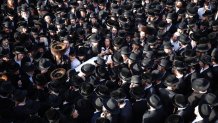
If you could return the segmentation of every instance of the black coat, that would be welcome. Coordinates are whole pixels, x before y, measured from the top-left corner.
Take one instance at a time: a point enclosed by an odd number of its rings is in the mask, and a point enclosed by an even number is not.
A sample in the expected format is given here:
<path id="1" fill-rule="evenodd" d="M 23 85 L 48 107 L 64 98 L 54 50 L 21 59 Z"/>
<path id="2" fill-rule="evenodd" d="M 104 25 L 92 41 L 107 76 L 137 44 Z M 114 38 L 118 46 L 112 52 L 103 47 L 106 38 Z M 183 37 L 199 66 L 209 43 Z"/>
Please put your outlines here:
<path id="1" fill-rule="evenodd" d="M 8 123 L 12 121 L 13 107 L 14 109 L 15 104 L 12 100 L 8 98 L 4 98 L 0 97 L 0 118 L 1 116 L 0 121 L 1 121 L 5 123 Z"/>
<path id="2" fill-rule="evenodd" d="M 143 114 L 143 116 L 142 123 L 164 123 L 167 116 L 164 109 L 163 108 L 163 107 L 160 108 L 152 111 L 148 111 Z"/>
<path id="3" fill-rule="evenodd" d="M 147 110 L 148 112 L 149 107 L 147 105 L 147 101 L 145 99 L 141 99 L 139 100 L 135 100 L 137 101 L 132 104 L 132 109 L 133 119 L 134 123 L 142 123 L 142 119 L 143 115 Z"/>

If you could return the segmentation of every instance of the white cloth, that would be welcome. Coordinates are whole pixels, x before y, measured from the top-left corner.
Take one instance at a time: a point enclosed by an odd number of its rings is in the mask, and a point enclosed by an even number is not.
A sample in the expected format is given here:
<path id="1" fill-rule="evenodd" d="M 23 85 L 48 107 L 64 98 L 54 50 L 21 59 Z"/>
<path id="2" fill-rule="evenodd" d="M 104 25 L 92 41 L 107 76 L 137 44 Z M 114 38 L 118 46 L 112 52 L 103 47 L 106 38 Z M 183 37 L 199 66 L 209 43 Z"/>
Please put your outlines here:
<path id="1" fill-rule="evenodd" d="M 95 65 L 94 61 L 97 60 L 98 57 L 92 57 L 92 58 L 84 62 L 77 67 L 75 69 L 76 72 L 81 72 L 81 67 L 84 65 L 90 63 L 88 64 L 92 64 Z"/>

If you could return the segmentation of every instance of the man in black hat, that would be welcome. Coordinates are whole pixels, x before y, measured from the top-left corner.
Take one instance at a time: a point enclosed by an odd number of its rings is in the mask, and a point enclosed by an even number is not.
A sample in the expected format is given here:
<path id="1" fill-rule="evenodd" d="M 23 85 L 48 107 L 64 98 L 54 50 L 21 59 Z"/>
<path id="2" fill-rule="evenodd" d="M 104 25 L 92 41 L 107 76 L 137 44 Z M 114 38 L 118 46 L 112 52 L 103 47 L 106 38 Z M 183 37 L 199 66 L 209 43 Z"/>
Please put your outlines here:
<path id="1" fill-rule="evenodd" d="M 143 114 L 142 123 L 148 123 L 146 122 L 153 123 L 163 123 L 165 122 L 165 118 L 166 118 L 168 114 L 165 112 L 163 106 L 159 97 L 155 94 L 154 94 L 150 96 L 148 102 L 150 109 Z"/>
<path id="2" fill-rule="evenodd" d="M 12 120 L 12 116 L 13 112 L 12 112 L 15 105 L 15 104 L 10 98 L 11 95 L 13 90 L 13 86 L 12 86 L 11 82 L 5 81 L 6 82 L 1 82 L 0 91 L 0 110 L 1 108 L 0 113 L 1 117 L 0 120 L 3 122 L 11 122 Z"/>
<path id="3" fill-rule="evenodd" d="M 212 71 L 210 67 L 211 63 L 211 56 L 207 55 L 202 55 L 200 58 L 199 64 L 200 68 L 200 72 L 199 76 L 202 78 L 204 78 L 210 81 L 212 85 L 213 81 L 213 76 Z"/>

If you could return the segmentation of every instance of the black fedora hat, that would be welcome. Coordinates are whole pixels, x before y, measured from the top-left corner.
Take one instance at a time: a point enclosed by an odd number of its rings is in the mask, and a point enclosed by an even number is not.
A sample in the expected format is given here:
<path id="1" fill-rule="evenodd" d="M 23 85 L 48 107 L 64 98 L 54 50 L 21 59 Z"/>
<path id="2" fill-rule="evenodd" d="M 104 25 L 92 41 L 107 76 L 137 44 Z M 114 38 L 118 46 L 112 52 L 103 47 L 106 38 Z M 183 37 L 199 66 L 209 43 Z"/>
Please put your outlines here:
<path id="1" fill-rule="evenodd" d="M 172 114 L 168 116 L 165 122 L 166 123 L 185 123 L 184 120 L 185 119 L 181 116 L 177 114 Z"/>
<path id="2" fill-rule="evenodd" d="M 143 70 L 140 63 L 136 62 L 135 62 L 131 64 L 130 67 L 131 71 L 133 75 L 140 75 L 143 71 Z"/>
<path id="3" fill-rule="evenodd" d="M 115 90 L 110 93 L 111 98 L 115 99 L 117 101 L 121 101 L 125 99 L 126 98 L 126 94 L 123 88 L 119 88 Z"/>
<path id="4" fill-rule="evenodd" d="M 82 96 L 87 97 L 93 94 L 94 88 L 95 87 L 91 84 L 86 82 L 82 82 L 84 83 L 81 83 L 79 90 L 81 91 L 79 91 Z"/>
<path id="5" fill-rule="evenodd" d="M 122 47 L 124 43 L 124 39 L 119 37 L 117 37 L 113 40 L 112 45 L 115 47 L 121 48 Z"/>
<path id="6" fill-rule="evenodd" d="M 158 70 L 154 70 L 151 72 L 152 80 L 161 80 L 163 76 L 163 74 Z"/>
<path id="7" fill-rule="evenodd" d="M 158 95 L 154 94 L 153 94 L 149 97 L 148 102 L 148 103 L 151 107 L 156 108 L 157 108 L 162 105 L 161 102 L 161 101 Z"/>
<path id="8" fill-rule="evenodd" d="M 171 74 L 172 75 L 168 75 L 165 80 L 164 83 L 165 85 L 170 87 L 175 86 L 179 83 L 179 79 L 178 78 L 177 79 L 175 75 Z"/>
<path id="9" fill-rule="evenodd" d="M 205 64 L 206 64 L 210 65 L 211 63 L 211 56 L 209 55 L 203 55 L 200 57 L 200 61 L 204 63 Z"/>
<path id="10" fill-rule="evenodd" d="M 105 66 L 105 60 L 101 57 L 99 57 L 93 62 L 100 66 Z"/>
<path id="11" fill-rule="evenodd" d="M 133 52 L 131 52 L 129 56 L 129 59 L 133 61 L 135 61 L 139 60 L 139 54 L 137 54 Z"/>
<path id="12" fill-rule="evenodd" d="M 133 75 L 131 78 L 131 83 L 137 84 L 141 84 L 142 83 L 142 79 L 140 75 Z"/>
<path id="13" fill-rule="evenodd" d="M 198 92 L 202 92 L 206 91 L 209 87 L 210 86 L 210 82 L 206 79 L 202 78 L 198 78 L 194 80 L 193 80 L 191 84 L 192 84 L 192 88 L 196 91 Z"/>
<path id="14" fill-rule="evenodd" d="M 133 40 L 132 44 L 140 45 L 141 43 L 140 39 L 138 38 L 133 38 Z"/>
<path id="15" fill-rule="evenodd" d="M 117 64 L 122 64 L 123 63 L 123 59 L 120 52 L 115 52 L 114 55 L 113 53 L 111 57 L 113 62 Z"/>
<path id="16" fill-rule="evenodd" d="M 103 104 L 103 100 L 102 99 L 98 97 L 97 99 L 96 97 L 94 104 L 95 108 L 100 109 L 102 109 Z"/>
<path id="17" fill-rule="evenodd" d="M 87 63 L 88 64 L 84 64 L 81 68 L 81 71 L 85 74 L 87 75 L 92 74 L 93 74 L 95 70 L 95 66 L 93 64 Z"/>
<path id="18" fill-rule="evenodd" d="M 196 31 L 190 34 L 190 38 L 195 41 L 198 41 L 200 38 L 202 36 L 200 31 Z"/>
<path id="19" fill-rule="evenodd" d="M 109 20 L 106 20 L 106 24 L 105 22 L 106 26 L 113 27 L 117 27 L 115 28 L 119 27 L 119 23 L 116 21 L 111 19 L 107 19 Z"/>
<path id="20" fill-rule="evenodd" d="M 208 44 L 198 44 L 196 47 L 196 51 L 199 52 L 207 52 L 209 49 Z"/>
<path id="21" fill-rule="evenodd" d="M 1 82 L 0 91 L 0 95 L 3 95 L 4 96 L 12 93 L 14 89 L 14 88 L 11 82 L 5 81 L 3 82 Z"/>
<path id="22" fill-rule="evenodd" d="M 198 8 L 196 7 L 188 7 L 186 13 L 191 16 L 195 16 L 197 14 L 198 10 Z"/>
<path id="23" fill-rule="evenodd" d="M 165 42 L 163 43 L 164 49 L 172 49 L 173 48 L 173 44 L 172 46 L 171 42 Z"/>
<path id="24" fill-rule="evenodd" d="M 23 46 L 15 46 L 14 50 L 14 54 L 25 54 L 27 51 L 25 47 Z"/>
<path id="25" fill-rule="evenodd" d="M 187 100 L 183 94 L 176 94 L 173 96 L 173 100 L 174 106 L 176 106 L 178 108 L 183 108 L 187 107 L 188 103 Z"/>
<path id="26" fill-rule="evenodd" d="M 174 64 L 174 67 L 178 70 L 182 70 L 186 69 L 186 65 L 183 61 L 175 60 L 173 66 Z"/>
<path id="27" fill-rule="evenodd" d="M 97 68 L 96 66 L 95 73 L 96 77 L 103 78 L 101 79 L 106 79 L 108 76 L 108 72 L 106 68 L 102 66 L 98 66 Z"/>
<path id="28" fill-rule="evenodd" d="M 156 44 L 156 40 L 155 36 L 150 36 L 146 39 L 148 40 L 146 40 L 149 45 L 153 45 Z"/>
<path id="29" fill-rule="evenodd" d="M 181 42 L 183 44 L 188 44 L 190 41 L 189 37 L 185 34 L 183 34 L 179 36 L 179 42 Z"/>
<path id="30" fill-rule="evenodd" d="M 153 59 L 147 58 L 145 60 L 144 58 L 141 62 L 141 66 L 143 69 L 146 68 L 152 68 L 153 64 Z"/>
<path id="31" fill-rule="evenodd" d="M 121 55 L 129 55 L 131 52 L 128 46 L 125 46 L 121 48 Z"/>
<path id="32" fill-rule="evenodd" d="M 210 115 L 212 111 L 212 109 L 209 104 L 201 104 L 198 106 L 199 110 L 198 108 L 200 116 L 203 118 L 209 118 Z"/>
<path id="33" fill-rule="evenodd" d="M 34 82 L 38 85 L 46 85 L 48 81 L 45 76 L 44 74 L 38 74 L 36 75 L 34 80 L 36 80 Z"/>
<path id="34" fill-rule="evenodd" d="M 112 114 L 118 114 L 120 111 L 118 104 L 118 102 L 114 99 L 110 98 L 106 103 L 103 103 L 103 105 L 106 109 L 108 111 Z"/>
<path id="35" fill-rule="evenodd" d="M 217 106 L 218 102 L 217 101 L 217 96 L 213 93 L 207 93 L 204 97 L 204 101 L 208 104 L 212 106 Z"/>
<path id="36" fill-rule="evenodd" d="M 58 84 L 62 84 L 66 82 L 67 78 L 67 74 L 66 76 L 67 71 L 63 68 L 57 68 L 55 69 L 50 73 L 50 77 L 52 81 L 53 82 Z"/>
<path id="37" fill-rule="evenodd" d="M 122 80 L 129 81 L 131 78 L 131 74 L 130 70 L 126 67 L 122 67 L 120 70 L 119 76 Z"/>
<path id="38" fill-rule="evenodd" d="M 110 94 L 108 87 L 105 85 L 98 85 L 94 90 L 97 95 L 97 96 L 101 98 L 108 97 Z"/>
<path id="39" fill-rule="evenodd" d="M 16 89 L 14 93 L 14 100 L 20 102 L 21 102 L 25 99 L 27 95 L 27 91 L 26 90 Z"/>
<path id="40" fill-rule="evenodd" d="M 82 79 L 83 78 L 77 75 L 73 75 L 75 76 L 70 76 L 69 81 L 68 82 L 70 86 L 75 86 L 73 87 L 79 88 L 82 82 L 83 84 L 84 80 Z"/>
<path id="41" fill-rule="evenodd" d="M 35 70 L 35 68 L 34 64 L 30 62 L 26 62 L 26 64 L 25 62 L 23 66 L 22 66 L 24 71 L 26 72 L 30 72 Z"/>
<path id="42" fill-rule="evenodd" d="M 144 91 L 143 87 L 139 86 L 135 86 L 137 87 L 134 87 L 130 89 L 130 93 L 132 96 L 133 97 L 136 99 L 139 99 L 144 96 Z"/>
<path id="43" fill-rule="evenodd" d="M 192 58 L 196 57 L 196 52 L 192 49 L 184 49 L 186 50 L 182 53 L 182 57 L 183 56 L 186 58 Z"/>
<path id="44" fill-rule="evenodd" d="M 187 24 L 187 23 L 183 21 L 184 22 L 180 22 L 178 26 L 178 28 L 184 30 L 188 29 Z"/>
<path id="45" fill-rule="evenodd" d="M 168 68 L 169 64 L 169 61 L 166 59 L 161 59 L 160 63 L 158 64 L 162 67 Z"/>

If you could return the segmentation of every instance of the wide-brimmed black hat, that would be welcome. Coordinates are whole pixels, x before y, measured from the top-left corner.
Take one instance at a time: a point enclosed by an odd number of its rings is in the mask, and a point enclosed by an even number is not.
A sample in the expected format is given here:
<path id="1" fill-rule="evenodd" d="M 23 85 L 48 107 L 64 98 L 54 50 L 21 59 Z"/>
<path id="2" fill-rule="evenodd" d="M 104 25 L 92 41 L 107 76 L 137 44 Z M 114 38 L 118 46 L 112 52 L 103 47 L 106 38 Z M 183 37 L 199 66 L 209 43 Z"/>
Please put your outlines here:
<path id="1" fill-rule="evenodd" d="M 82 78 L 82 77 L 75 75 L 74 76 L 70 76 L 68 83 L 69 81 L 69 85 L 76 87 L 80 87 L 81 83 L 85 82 L 84 81 Z"/>
<path id="2" fill-rule="evenodd" d="M 150 36 L 146 39 L 148 40 L 146 40 L 149 45 L 153 45 L 156 44 L 156 40 L 155 36 Z"/>
<path id="3" fill-rule="evenodd" d="M 199 60 L 198 59 L 194 57 L 189 57 L 191 58 L 185 58 L 184 62 L 190 67 L 197 65 L 199 62 Z"/>
<path id="4" fill-rule="evenodd" d="M 35 70 L 35 68 L 34 64 L 30 62 L 26 62 L 25 64 L 24 62 L 23 69 L 25 72 L 30 72 Z"/>
<path id="5" fill-rule="evenodd" d="M 158 70 L 154 70 L 151 72 L 152 80 L 161 80 L 163 76 L 163 73 Z"/>
<path id="6" fill-rule="evenodd" d="M 91 34 L 90 38 L 88 39 L 92 42 L 99 42 L 100 41 L 100 37 L 96 34 Z"/>
<path id="7" fill-rule="evenodd" d="M 187 24 L 187 22 L 186 24 L 183 20 L 183 22 L 180 22 L 178 26 L 178 28 L 184 30 L 188 29 Z"/>
<path id="8" fill-rule="evenodd" d="M 130 93 L 132 96 L 133 97 L 136 99 L 139 99 L 144 96 L 144 91 L 143 87 L 139 86 L 135 86 L 137 87 L 134 87 L 130 89 Z"/>
<path id="9" fill-rule="evenodd" d="M 110 93 L 108 87 L 105 85 L 99 85 L 94 89 L 96 90 L 94 90 L 98 97 L 102 98 L 107 97 L 108 97 Z"/>
<path id="10" fill-rule="evenodd" d="M 13 92 L 14 88 L 11 82 L 5 81 L 3 82 L 1 82 L 0 91 L 0 95 L 4 95 L 4 96 Z"/>
<path id="11" fill-rule="evenodd" d="M 108 72 L 106 68 L 102 66 L 98 66 L 97 68 L 96 66 L 95 73 L 96 77 L 103 78 L 101 79 L 106 79 L 108 76 Z"/>
<path id="12" fill-rule="evenodd" d="M 25 47 L 23 46 L 15 46 L 14 50 L 14 54 L 25 54 L 27 51 Z"/>
<path id="13" fill-rule="evenodd" d="M 175 86 L 179 83 L 179 79 L 178 78 L 177 79 L 175 75 L 171 74 L 167 76 L 164 82 L 164 84 L 167 86 L 171 86 L 169 87 Z"/>
<path id="14" fill-rule="evenodd" d="M 129 81 L 131 78 L 131 74 L 130 70 L 126 67 L 122 67 L 120 70 L 119 76 L 122 80 Z"/>
<path id="15" fill-rule="evenodd" d="M 117 21 L 110 19 L 108 19 L 105 24 L 107 25 L 105 26 L 113 27 L 117 27 L 115 28 L 119 27 L 119 23 Z"/>
<path id="16" fill-rule="evenodd" d="M 174 106 L 175 106 L 179 108 L 185 108 L 186 107 L 188 103 L 187 100 L 183 94 L 176 94 L 173 96 L 173 100 Z"/>
<path id="17" fill-rule="evenodd" d="M 50 120 L 56 121 L 57 120 L 60 118 L 60 114 L 58 110 L 52 108 L 48 110 L 45 112 L 45 114 L 47 119 Z"/>
<path id="18" fill-rule="evenodd" d="M 94 88 L 92 84 L 86 82 L 82 82 L 84 83 L 81 83 L 79 90 L 80 90 L 80 94 L 85 97 L 87 97 L 91 95 L 92 95 L 92 94 L 94 90 Z"/>
<path id="19" fill-rule="evenodd" d="M 153 94 L 149 97 L 148 102 L 148 103 L 151 107 L 155 108 L 159 108 L 157 107 L 161 106 L 161 101 L 158 95 L 154 94 Z"/>
<path id="20" fill-rule="evenodd" d="M 171 42 L 165 42 L 163 43 L 164 49 L 172 49 L 173 48 L 173 44 L 172 46 Z"/>
<path id="21" fill-rule="evenodd" d="M 115 47 L 121 48 L 122 47 L 124 43 L 124 39 L 119 37 L 117 37 L 113 40 L 112 45 Z"/>
<path id="22" fill-rule="evenodd" d="M 212 106 L 217 106 L 218 104 L 217 100 L 217 96 L 215 94 L 211 93 L 208 93 L 205 95 L 203 100 L 208 104 Z"/>
<path id="23" fill-rule="evenodd" d="M 81 68 L 81 70 L 84 74 L 88 75 L 94 73 L 95 69 L 95 66 L 93 64 L 87 63 L 88 64 L 84 64 Z"/>
<path id="24" fill-rule="evenodd" d="M 119 88 L 115 90 L 110 93 L 111 98 L 112 98 L 118 101 L 124 100 L 126 98 L 126 94 L 124 90 L 121 88 Z"/>
<path id="25" fill-rule="evenodd" d="M 129 56 L 129 59 L 133 61 L 135 61 L 139 60 L 139 54 L 137 54 L 133 52 L 131 52 Z"/>
<path id="26" fill-rule="evenodd" d="M 99 57 L 93 62 L 100 66 L 105 66 L 105 60 L 101 57 Z"/>
<path id="27" fill-rule="evenodd" d="M 198 8 L 196 7 L 188 7 L 186 13 L 191 16 L 195 16 L 197 14 L 198 10 Z"/>
<path id="28" fill-rule="evenodd" d="M 133 40 L 132 44 L 140 45 L 141 43 L 140 39 L 138 38 L 133 38 Z"/>
<path id="29" fill-rule="evenodd" d="M 59 84 L 65 83 L 67 78 L 66 72 L 68 72 L 63 68 L 58 68 L 54 69 L 50 74 L 50 77 L 52 81 L 53 82 Z"/>
<path id="30" fill-rule="evenodd" d="M 168 116 L 165 122 L 166 123 L 185 123 L 184 120 L 185 119 L 181 116 L 177 114 L 172 114 Z"/>
<path id="31" fill-rule="evenodd" d="M 196 47 L 196 51 L 201 52 L 207 52 L 209 49 L 208 44 L 198 44 Z"/>
<path id="32" fill-rule="evenodd" d="M 186 69 L 186 65 L 183 61 L 175 60 L 173 66 L 174 64 L 174 67 L 178 70 L 182 70 Z"/>
<path id="33" fill-rule="evenodd" d="M 195 41 L 198 41 L 200 38 L 202 36 L 200 31 L 196 31 L 190 34 L 190 38 Z"/>
<path id="34" fill-rule="evenodd" d="M 125 46 L 121 48 L 121 55 L 129 55 L 131 52 L 128 46 Z"/>
<path id="35" fill-rule="evenodd" d="M 185 34 L 183 34 L 179 36 L 179 42 L 181 42 L 183 44 L 188 44 L 190 41 L 189 37 Z"/>
<path id="36" fill-rule="evenodd" d="M 131 71 L 133 75 L 140 75 L 143 71 L 141 70 L 143 70 L 140 64 L 141 63 L 135 62 L 131 64 L 130 67 Z"/>
<path id="37" fill-rule="evenodd" d="M 17 89 L 16 91 L 15 89 L 14 96 L 14 100 L 20 102 L 21 102 L 25 99 L 27 95 L 27 91 L 25 90 Z"/>
<path id="38" fill-rule="evenodd" d="M 211 63 L 211 56 L 207 55 L 203 55 L 200 57 L 200 61 L 204 63 L 205 64 L 206 64 L 210 65 Z"/>
<path id="39" fill-rule="evenodd" d="M 131 83 L 137 84 L 141 84 L 142 83 L 142 79 L 140 75 L 133 75 L 131 78 Z"/>
<path id="40" fill-rule="evenodd" d="M 45 85 L 48 81 L 45 76 L 44 74 L 38 74 L 36 75 L 34 80 L 36 80 L 34 82 L 38 85 Z"/>
<path id="41" fill-rule="evenodd" d="M 200 116 L 203 118 L 209 118 L 210 115 L 212 111 L 212 109 L 209 104 L 200 104 L 198 108 Z"/>
<path id="42" fill-rule="evenodd" d="M 113 62 L 117 64 L 122 64 L 123 63 L 123 59 L 120 52 L 115 52 L 114 55 L 113 53 L 111 57 Z"/>
<path id="43" fill-rule="evenodd" d="M 141 62 L 141 65 L 142 69 L 147 68 L 152 68 L 153 64 L 153 59 L 145 58 L 147 59 L 143 59 Z"/>
<path id="44" fill-rule="evenodd" d="M 103 105 L 106 109 L 108 111 L 112 114 L 118 114 L 120 111 L 118 104 L 118 102 L 114 99 L 110 98 L 106 103 L 103 103 Z"/>
<path id="45" fill-rule="evenodd" d="M 169 61 L 166 59 L 161 59 L 160 63 L 158 64 L 162 67 L 168 68 L 169 64 Z"/>
<path id="46" fill-rule="evenodd" d="M 191 84 L 192 84 L 192 87 L 195 91 L 200 92 L 201 91 L 202 92 L 206 91 L 209 87 L 210 86 L 210 82 L 206 79 L 202 78 L 198 78 L 194 80 L 193 80 Z"/>

